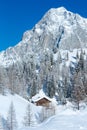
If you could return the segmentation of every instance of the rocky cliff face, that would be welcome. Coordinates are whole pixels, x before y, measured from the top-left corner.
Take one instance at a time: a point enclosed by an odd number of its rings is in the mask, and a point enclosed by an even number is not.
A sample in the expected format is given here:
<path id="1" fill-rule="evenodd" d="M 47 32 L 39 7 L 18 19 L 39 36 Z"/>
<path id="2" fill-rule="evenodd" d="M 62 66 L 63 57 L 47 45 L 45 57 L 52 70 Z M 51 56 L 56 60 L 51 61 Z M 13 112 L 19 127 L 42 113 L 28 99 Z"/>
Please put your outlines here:
<path id="1" fill-rule="evenodd" d="M 29 86 L 33 86 L 33 81 L 31 80 L 37 77 L 38 77 L 39 82 L 42 84 L 41 80 L 39 79 L 40 77 L 39 68 L 40 70 L 42 69 L 43 71 L 42 64 L 42 63 L 45 64 L 45 61 L 46 55 L 52 55 L 55 53 L 57 53 L 60 49 L 67 50 L 72 50 L 76 48 L 80 48 L 87 47 L 87 19 L 83 18 L 80 15 L 76 14 L 71 13 L 73 12 L 68 11 L 63 7 L 59 7 L 61 8 L 54 9 L 50 9 L 43 17 L 33 28 L 34 29 L 25 32 L 22 39 L 16 46 L 12 48 L 8 48 L 7 50 L 0 53 L 0 86 L 3 87 L 1 86 L 12 88 L 17 88 L 16 92 L 21 93 L 19 94 L 25 93 L 26 89 Z M 46 57 L 48 58 L 50 56 Z M 39 76 L 39 77 L 37 76 L 38 74 Z M 22 89 L 22 91 L 19 90 Z"/>

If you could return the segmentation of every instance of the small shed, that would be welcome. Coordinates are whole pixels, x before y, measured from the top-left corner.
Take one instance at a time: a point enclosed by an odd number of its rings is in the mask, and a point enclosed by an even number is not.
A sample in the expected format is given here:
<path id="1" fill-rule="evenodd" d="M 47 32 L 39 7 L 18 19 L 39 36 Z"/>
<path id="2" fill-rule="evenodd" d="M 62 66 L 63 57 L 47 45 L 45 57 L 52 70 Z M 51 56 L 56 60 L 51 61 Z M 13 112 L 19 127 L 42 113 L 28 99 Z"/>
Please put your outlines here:
<path id="1" fill-rule="evenodd" d="M 49 106 L 51 102 L 52 102 L 50 98 L 46 96 L 42 96 L 44 97 L 39 97 L 36 99 L 32 101 L 38 106 L 45 106 L 45 107 Z"/>

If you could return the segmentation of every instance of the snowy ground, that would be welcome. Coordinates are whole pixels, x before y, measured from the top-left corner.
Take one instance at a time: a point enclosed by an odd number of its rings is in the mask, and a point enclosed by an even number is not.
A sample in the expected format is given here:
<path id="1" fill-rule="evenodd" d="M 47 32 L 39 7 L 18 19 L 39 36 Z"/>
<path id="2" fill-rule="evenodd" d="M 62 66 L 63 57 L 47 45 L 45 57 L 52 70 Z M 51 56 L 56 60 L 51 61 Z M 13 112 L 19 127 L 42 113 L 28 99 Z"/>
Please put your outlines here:
<path id="1" fill-rule="evenodd" d="M 15 94 L 16 95 L 7 94 L 6 96 L 0 95 L 0 115 L 2 115 L 6 120 L 8 112 L 10 104 L 12 103 L 10 102 L 13 102 L 15 111 L 18 124 L 19 128 L 22 127 L 23 127 L 23 122 L 26 111 L 26 109 L 28 105 L 29 102 L 21 97 Z M 35 105 L 31 104 L 32 111 L 34 114 L 38 113 L 39 110 Z"/>
<path id="2" fill-rule="evenodd" d="M 24 128 L 20 130 L 87 130 L 87 109 L 79 111 L 78 111 L 67 109 L 64 110 L 64 109 L 60 110 L 57 110 L 60 112 L 58 113 L 54 116 L 50 118 L 46 121 L 40 125 L 36 126 L 38 127 L 30 128 L 32 127 L 28 128 Z"/>
<path id="3" fill-rule="evenodd" d="M 15 107 L 16 115 L 19 127 L 19 129 L 17 130 L 87 130 L 87 107 L 84 107 L 86 108 L 79 110 L 81 111 L 76 110 L 71 107 L 72 106 L 69 102 L 66 106 L 61 106 L 61 105 L 56 107 L 56 115 L 53 116 L 46 120 L 42 123 L 41 124 L 37 124 L 33 127 L 25 128 L 23 128 L 23 118 L 25 114 L 26 108 L 28 104 L 28 101 L 27 101 L 19 96 L 17 95 L 11 96 L 13 95 L 7 94 L 9 95 L 5 96 L 0 95 L 0 113 L 6 120 L 8 110 L 9 108 L 9 104 L 10 106 L 11 101 L 13 101 Z M 35 106 L 31 104 L 33 110 L 34 111 L 32 112 L 37 114 L 39 110 L 38 107 Z"/>

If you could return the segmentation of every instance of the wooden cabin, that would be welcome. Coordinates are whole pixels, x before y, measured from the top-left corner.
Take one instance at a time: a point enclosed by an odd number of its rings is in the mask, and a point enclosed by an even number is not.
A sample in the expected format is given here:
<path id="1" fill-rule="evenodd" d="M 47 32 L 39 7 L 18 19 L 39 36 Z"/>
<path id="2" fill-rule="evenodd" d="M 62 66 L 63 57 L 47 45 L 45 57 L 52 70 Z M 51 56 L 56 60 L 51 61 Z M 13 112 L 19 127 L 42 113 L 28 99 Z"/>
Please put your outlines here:
<path id="1" fill-rule="evenodd" d="M 35 102 L 36 105 L 39 106 L 50 106 L 48 105 L 52 102 L 49 100 L 45 97 L 44 97 L 40 99 Z"/>
<path id="2" fill-rule="evenodd" d="M 51 101 L 51 99 L 47 97 L 44 96 L 44 97 L 39 98 L 34 101 L 33 102 L 38 106 L 43 106 L 48 107 L 50 105 Z"/>

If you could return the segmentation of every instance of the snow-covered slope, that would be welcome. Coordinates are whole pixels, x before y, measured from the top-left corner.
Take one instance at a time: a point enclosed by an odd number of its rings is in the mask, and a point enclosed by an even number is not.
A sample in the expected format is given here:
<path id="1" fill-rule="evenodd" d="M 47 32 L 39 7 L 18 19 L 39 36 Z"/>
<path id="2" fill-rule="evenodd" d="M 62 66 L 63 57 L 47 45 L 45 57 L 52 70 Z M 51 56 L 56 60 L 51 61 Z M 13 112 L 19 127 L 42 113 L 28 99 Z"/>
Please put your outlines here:
<path id="1" fill-rule="evenodd" d="M 26 108 L 29 102 L 17 95 L 15 95 L 7 94 L 6 96 L 0 95 L 0 115 L 4 117 L 6 120 L 10 104 L 12 103 L 10 102 L 13 102 L 15 111 L 16 112 L 16 116 L 18 124 L 18 130 L 47 130 L 51 129 L 49 130 L 59 130 L 57 129 L 62 130 L 87 130 L 87 107 L 86 105 L 82 103 L 81 106 L 82 106 L 80 110 L 79 111 L 75 109 L 73 109 L 74 107 L 71 103 L 67 102 L 67 104 L 63 106 L 61 105 L 56 105 L 55 103 L 56 107 L 56 114 L 53 116 L 47 119 L 42 123 L 41 124 L 37 124 L 38 121 L 36 117 L 36 124 L 32 127 L 24 127 L 23 124 L 24 117 L 26 110 Z M 40 114 L 40 108 L 32 104 L 30 104 L 32 108 L 32 112 L 36 115 L 38 115 L 39 112 Z"/>
<path id="2" fill-rule="evenodd" d="M 11 105 L 11 102 L 13 102 L 14 107 L 16 115 L 18 126 L 18 128 L 23 127 L 24 117 L 26 114 L 26 110 L 29 103 L 28 101 L 19 96 L 15 94 L 16 95 L 7 94 L 6 96 L 0 95 L 0 115 L 6 119 L 7 119 L 7 117 L 10 105 Z M 30 103 L 32 112 L 34 114 L 34 118 L 35 118 L 35 115 L 38 114 L 39 110 L 39 108 L 38 108 L 34 105 Z M 36 119 L 33 119 L 35 122 L 36 125 L 37 123 Z"/>
<path id="3" fill-rule="evenodd" d="M 31 127 L 19 129 L 22 130 L 38 130 L 36 129 L 41 130 L 87 130 L 87 108 L 83 109 L 79 111 L 72 109 L 71 105 L 69 104 L 66 106 L 58 106 L 57 108 L 56 115 L 50 118 L 41 124 L 36 127 Z"/>

